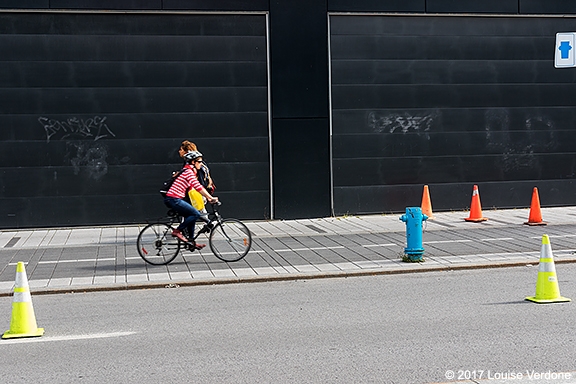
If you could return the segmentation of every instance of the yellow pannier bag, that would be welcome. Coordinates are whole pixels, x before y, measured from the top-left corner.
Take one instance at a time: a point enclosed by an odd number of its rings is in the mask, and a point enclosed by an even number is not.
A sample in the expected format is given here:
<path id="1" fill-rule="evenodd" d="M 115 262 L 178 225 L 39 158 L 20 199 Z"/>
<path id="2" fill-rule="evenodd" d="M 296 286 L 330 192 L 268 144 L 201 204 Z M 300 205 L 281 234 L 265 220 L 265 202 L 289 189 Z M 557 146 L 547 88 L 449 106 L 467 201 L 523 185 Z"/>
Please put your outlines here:
<path id="1" fill-rule="evenodd" d="M 196 190 L 195 189 L 191 189 L 188 193 L 189 198 L 192 206 L 199 211 L 203 210 L 205 207 L 203 196 Z"/>

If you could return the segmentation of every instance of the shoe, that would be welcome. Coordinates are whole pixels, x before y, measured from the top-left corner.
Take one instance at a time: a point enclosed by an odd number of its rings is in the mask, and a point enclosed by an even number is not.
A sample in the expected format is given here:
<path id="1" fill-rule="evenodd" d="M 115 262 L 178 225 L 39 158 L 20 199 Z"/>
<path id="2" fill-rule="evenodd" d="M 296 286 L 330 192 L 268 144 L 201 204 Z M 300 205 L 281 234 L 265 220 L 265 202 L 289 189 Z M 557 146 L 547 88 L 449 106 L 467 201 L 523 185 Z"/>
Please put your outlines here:
<path id="1" fill-rule="evenodd" d="M 175 228 L 172 232 L 172 236 L 175 237 L 176 237 L 180 240 L 186 242 L 188 242 L 188 239 L 184 236 L 180 230 L 176 229 Z"/>
<path id="2" fill-rule="evenodd" d="M 204 248 L 207 245 L 205 244 L 195 244 L 194 246 L 196 250 L 200 250 Z"/>

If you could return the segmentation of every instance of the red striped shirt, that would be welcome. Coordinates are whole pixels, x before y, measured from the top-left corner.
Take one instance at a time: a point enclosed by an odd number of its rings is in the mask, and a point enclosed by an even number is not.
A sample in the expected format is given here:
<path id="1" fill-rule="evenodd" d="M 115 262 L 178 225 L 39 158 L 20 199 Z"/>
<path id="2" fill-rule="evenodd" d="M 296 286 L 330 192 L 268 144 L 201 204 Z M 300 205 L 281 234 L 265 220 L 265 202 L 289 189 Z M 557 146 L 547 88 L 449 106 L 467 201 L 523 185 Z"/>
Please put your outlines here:
<path id="1" fill-rule="evenodd" d="M 167 192 L 165 196 L 182 199 L 186 196 L 188 190 L 192 188 L 197 189 L 195 190 L 200 191 L 204 188 L 197 179 L 196 170 L 195 168 L 188 164 L 184 166 L 184 170 L 177 178 Z"/>

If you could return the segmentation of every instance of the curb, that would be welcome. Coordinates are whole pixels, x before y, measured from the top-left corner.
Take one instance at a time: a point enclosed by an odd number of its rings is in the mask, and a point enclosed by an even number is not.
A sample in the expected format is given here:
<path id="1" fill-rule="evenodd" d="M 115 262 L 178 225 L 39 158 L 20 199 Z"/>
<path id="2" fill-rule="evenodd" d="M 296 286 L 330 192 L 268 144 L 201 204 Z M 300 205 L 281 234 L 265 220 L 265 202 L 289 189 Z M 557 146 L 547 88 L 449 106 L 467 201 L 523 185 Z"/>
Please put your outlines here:
<path id="1" fill-rule="evenodd" d="M 118 291 L 187 287 L 217 285 L 248 283 L 259 283 L 281 281 L 289 281 L 336 278 L 390 275 L 447 271 L 487 269 L 534 266 L 538 265 L 539 261 L 531 262 L 519 261 L 517 262 L 508 262 L 496 264 L 474 264 L 454 266 L 446 266 L 415 268 L 398 270 L 373 270 L 354 271 L 324 272 L 304 274 L 292 274 L 269 276 L 259 276 L 239 277 L 208 279 L 201 279 L 194 281 L 176 281 L 170 280 L 145 283 L 130 283 L 101 286 L 87 286 L 52 288 L 47 288 L 31 290 L 31 294 L 39 295 L 63 294 Z M 555 261 L 555 264 L 561 264 L 576 263 L 576 258 Z M 0 297 L 9 297 L 14 294 L 11 292 L 2 292 Z"/>

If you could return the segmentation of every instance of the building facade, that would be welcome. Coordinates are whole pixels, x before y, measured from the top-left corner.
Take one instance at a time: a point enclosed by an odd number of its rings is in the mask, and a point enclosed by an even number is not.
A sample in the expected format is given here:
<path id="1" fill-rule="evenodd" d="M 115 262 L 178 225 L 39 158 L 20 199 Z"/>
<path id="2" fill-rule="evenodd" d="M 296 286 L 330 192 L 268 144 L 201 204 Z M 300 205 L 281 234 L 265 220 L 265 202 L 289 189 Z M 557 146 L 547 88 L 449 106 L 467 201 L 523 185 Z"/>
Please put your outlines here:
<path id="1" fill-rule="evenodd" d="M 419 205 L 424 183 L 429 185 L 435 211 L 467 208 L 473 184 L 479 184 L 484 207 L 528 207 L 533 186 L 539 187 L 542 206 L 574 205 L 576 161 L 576 111 L 573 100 L 575 70 L 554 68 L 555 33 L 576 31 L 576 4 L 560 0 L 496 0 L 492 1 L 442 0 L 211 0 L 7 0 L 0 7 L 0 228 L 139 223 L 165 212 L 158 190 L 164 178 L 182 165 L 176 152 L 182 139 L 194 141 L 210 165 L 225 215 L 248 219 L 283 219 L 403 211 L 406 206 Z"/>

